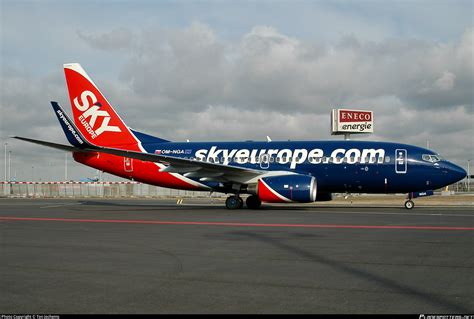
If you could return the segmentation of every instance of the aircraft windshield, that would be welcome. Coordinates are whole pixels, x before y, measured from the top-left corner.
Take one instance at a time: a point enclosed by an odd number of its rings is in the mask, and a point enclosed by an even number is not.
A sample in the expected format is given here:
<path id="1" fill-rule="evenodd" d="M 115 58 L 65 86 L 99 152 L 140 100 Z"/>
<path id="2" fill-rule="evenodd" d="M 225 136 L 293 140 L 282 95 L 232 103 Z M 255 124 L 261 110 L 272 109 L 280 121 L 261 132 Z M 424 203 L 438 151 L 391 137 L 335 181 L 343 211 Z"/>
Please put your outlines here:
<path id="1" fill-rule="evenodd" d="M 422 157 L 423 160 L 429 162 L 435 163 L 440 161 L 442 160 L 441 156 L 437 155 L 429 154 L 423 154 Z"/>

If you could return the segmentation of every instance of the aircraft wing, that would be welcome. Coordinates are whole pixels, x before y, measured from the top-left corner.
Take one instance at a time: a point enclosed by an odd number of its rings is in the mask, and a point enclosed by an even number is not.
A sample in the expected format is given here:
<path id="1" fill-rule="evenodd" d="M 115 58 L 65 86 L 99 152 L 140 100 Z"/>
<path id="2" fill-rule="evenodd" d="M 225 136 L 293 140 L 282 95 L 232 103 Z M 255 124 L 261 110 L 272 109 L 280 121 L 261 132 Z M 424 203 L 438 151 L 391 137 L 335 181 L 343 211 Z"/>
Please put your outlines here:
<path id="1" fill-rule="evenodd" d="M 67 138 L 72 146 L 60 144 L 28 138 L 15 136 L 13 138 L 49 147 L 71 152 L 87 152 L 104 153 L 151 162 L 160 163 L 160 172 L 178 173 L 190 178 L 197 178 L 202 181 L 211 181 L 244 183 L 267 172 L 263 171 L 221 164 L 181 158 L 172 156 L 134 151 L 94 145 L 88 142 L 74 124 L 67 114 L 57 102 L 52 101 L 51 104 Z"/>
<path id="2" fill-rule="evenodd" d="M 153 154 L 105 147 L 97 146 L 86 143 L 82 147 L 65 145 L 34 139 L 16 136 L 12 136 L 13 138 L 65 151 L 74 152 L 94 152 L 110 154 L 125 157 L 146 161 L 159 163 L 164 165 L 160 170 L 161 172 L 178 173 L 190 178 L 198 178 L 202 181 L 208 180 L 217 181 L 230 181 L 239 183 L 243 183 L 253 178 L 267 173 L 265 171 L 207 162 L 176 157 L 158 154 Z"/>

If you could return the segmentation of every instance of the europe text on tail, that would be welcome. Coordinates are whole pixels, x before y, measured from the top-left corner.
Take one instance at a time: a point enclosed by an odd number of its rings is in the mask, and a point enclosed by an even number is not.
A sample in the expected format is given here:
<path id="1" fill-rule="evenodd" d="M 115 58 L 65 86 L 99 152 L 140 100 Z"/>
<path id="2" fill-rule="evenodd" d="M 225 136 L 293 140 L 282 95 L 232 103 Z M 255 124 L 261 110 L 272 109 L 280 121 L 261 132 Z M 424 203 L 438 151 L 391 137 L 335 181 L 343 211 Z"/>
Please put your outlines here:
<path id="1" fill-rule="evenodd" d="M 66 145 L 20 137 L 14 138 L 71 152 L 77 162 L 118 176 L 153 185 L 186 190 L 206 190 L 230 194 L 226 201 L 226 208 L 237 209 L 243 207 L 242 194 L 249 194 L 246 200 L 246 206 L 251 209 L 259 208 L 262 202 L 301 203 L 332 200 L 332 193 L 354 192 L 361 193 L 408 193 L 408 199 L 405 203 L 405 208 L 414 208 L 412 198 L 431 195 L 434 190 L 461 180 L 467 173 L 460 167 L 446 160 L 434 151 L 416 146 L 398 143 L 363 141 L 283 141 L 207 142 L 173 142 L 145 134 L 128 127 L 82 67 L 77 62 L 63 65 L 72 109 L 72 120 L 56 101 L 51 103 L 70 144 Z"/>

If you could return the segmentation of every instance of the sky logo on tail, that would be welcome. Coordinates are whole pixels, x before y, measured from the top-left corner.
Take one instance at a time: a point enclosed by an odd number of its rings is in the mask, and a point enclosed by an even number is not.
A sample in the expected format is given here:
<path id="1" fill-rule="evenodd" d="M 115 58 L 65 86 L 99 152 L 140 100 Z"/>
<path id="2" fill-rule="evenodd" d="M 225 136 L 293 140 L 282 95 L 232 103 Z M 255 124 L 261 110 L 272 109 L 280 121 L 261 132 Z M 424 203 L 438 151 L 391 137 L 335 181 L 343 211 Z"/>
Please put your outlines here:
<path id="1" fill-rule="evenodd" d="M 78 118 L 81 124 L 85 129 L 93 140 L 104 132 L 121 132 L 120 128 L 116 126 L 108 126 L 111 118 L 108 112 L 104 110 L 100 110 L 101 105 L 99 104 L 97 99 L 94 93 L 90 91 L 86 90 L 81 93 L 80 97 L 75 97 L 73 101 L 75 107 L 81 112 L 83 112 Z M 99 123 L 98 118 L 103 118 L 99 125 L 95 125 Z"/>

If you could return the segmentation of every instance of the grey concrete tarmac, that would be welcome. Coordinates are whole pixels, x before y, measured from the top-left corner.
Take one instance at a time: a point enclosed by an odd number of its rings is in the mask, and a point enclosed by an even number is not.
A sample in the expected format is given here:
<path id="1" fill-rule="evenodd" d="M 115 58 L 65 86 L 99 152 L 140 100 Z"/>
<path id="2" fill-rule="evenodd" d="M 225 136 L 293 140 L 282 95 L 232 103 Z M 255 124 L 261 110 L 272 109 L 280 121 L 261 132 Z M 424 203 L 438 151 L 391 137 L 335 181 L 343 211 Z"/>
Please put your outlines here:
<path id="1" fill-rule="evenodd" d="M 227 211 L 221 203 L 185 200 L 185 205 L 178 206 L 172 200 L 41 200 L 1 199 L 0 204 L 0 313 L 298 313 L 472 313 L 474 309 L 474 212 L 472 208 L 418 207 L 411 211 L 400 208 L 289 206 L 267 206 L 260 210 Z M 471 229 L 409 229 L 404 226 L 466 227 Z M 334 228 L 308 228 L 291 226 L 296 225 L 335 225 Z M 373 228 L 342 228 L 342 226 L 377 226 Z M 168 221 L 174 224 L 154 224 L 150 222 Z M 395 229 L 384 229 L 379 226 L 400 226 Z M 232 223 L 225 225 L 211 224 L 217 222 Z M 112 224 L 106 220 L 122 221 Z"/>

